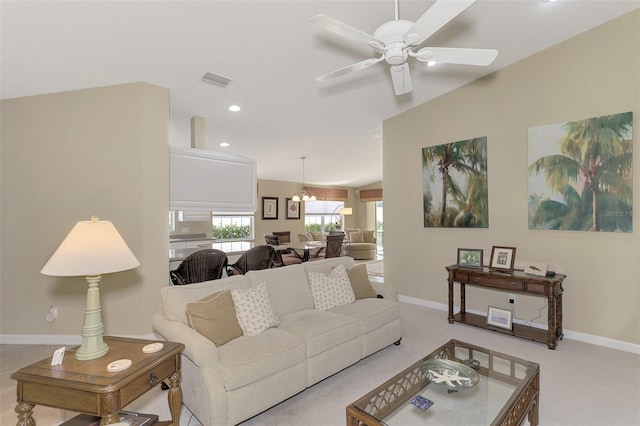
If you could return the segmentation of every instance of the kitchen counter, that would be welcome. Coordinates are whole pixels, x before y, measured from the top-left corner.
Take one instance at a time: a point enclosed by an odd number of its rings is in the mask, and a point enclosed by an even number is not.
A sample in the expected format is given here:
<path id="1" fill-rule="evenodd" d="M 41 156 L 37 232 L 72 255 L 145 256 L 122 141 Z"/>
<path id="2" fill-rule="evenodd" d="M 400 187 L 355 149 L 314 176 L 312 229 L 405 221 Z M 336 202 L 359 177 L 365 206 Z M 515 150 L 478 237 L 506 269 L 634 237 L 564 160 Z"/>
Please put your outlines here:
<path id="1" fill-rule="evenodd" d="M 200 241 L 213 241 L 218 240 L 214 237 L 207 237 L 206 234 L 177 234 L 170 236 L 170 242 L 179 242 Z"/>
<path id="2" fill-rule="evenodd" d="M 195 248 L 173 249 L 169 249 L 169 258 L 170 262 L 184 260 L 189 255 L 198 251 L 209 248 L 217 249 L 225 252 L 228 256 L 235 255 L 239 255 L 254 247 L 254 243 L 249 241 L 234 241 L 230 242 L 224 242 L 204 243 Z"/>

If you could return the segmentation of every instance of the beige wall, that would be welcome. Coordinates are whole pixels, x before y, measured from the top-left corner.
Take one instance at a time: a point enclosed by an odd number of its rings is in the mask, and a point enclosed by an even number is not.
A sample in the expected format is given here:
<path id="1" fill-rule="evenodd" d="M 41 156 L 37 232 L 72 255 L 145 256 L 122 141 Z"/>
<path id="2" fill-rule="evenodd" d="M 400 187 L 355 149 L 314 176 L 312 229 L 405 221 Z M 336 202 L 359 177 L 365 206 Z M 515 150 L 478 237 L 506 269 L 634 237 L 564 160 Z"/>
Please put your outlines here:
<path id="1" fill-rule="evenodd" d="M 291 182 L 268 180 L 258 180 L 258 196 L 257 209 L 255 215 L 255 242 L 259 244 L 264 243 L 264 234 L 270 234 L 274 231 L 291 231 L 292 241 L 298 241 L 297 234 L 304 232 L 304 203 L 301 201 L 301 220 L 286 219 L 286 198 L 290 198 L 301 189 L 301 184 L 296 182 Z M 357 196 L 355 188 L 335 187 L 336 188 L 347 189 L 349 200 L 344 204 L 353 207 L 353 215 L 345 217 L 345 227 L 349 227 L 358 228 L 358 207 Z M 278 197 L 278 220 L 262 220 L 262 197 Z"/>
<path id="2" fill-rule="evenodd" d="M 168 175 L 169 91 L 143 82 L 116 86 L 13 99 L 2 101 L 1 122 L 1 212 L 0 335 L 80 335 L 87 287 L 84 277 L 51 277 L 40 274 L 40 270 L 77 220 L 87 220 L 94 214 L 113 222 L 142 265 L 131 271 L 102 276 L 100 287 L 106 334 L 145 335 L 152 332 L 150 318 L 157 310 L 160 287 L 166 285 L 168 270 L 167 254 L 168 244 L 167 216 L 169 179 Z M 58 319 L 51 324 L 44 320 L 51 304 L 58 308 Z"/>
<path id="3" fill-rule="evenodd" d="M 527 226 L 527 131 L 530 127 L 628 111 L 634 111 L 634 168 L 639 171 L 640 147 L 640 12 L 636 11 L 526 59 L 505 69 L 384 122 L 383 136 L 385 218 L 385 280 L 397 284 L 402 295 L 442 304 L 447 302 L 446 264 L 455 263 L 458 247 L 483 248 L 487 257 L 493 245 L 517 246 L 517 259 L 549 262 L 556 271 L 565 272 L 564 328 L 571 331 L 636 344 L 640 344 L 640 276 L 639 272 L 640 246 L 637 214 L 634 233 L 605 233 L 529 230 Z M 442 229 L 424 228 L 422 220 L 422 181 L 421 148 L 481 136 L 488 137 L 489 229 Z M 505 308 L 509 307 L 506 293 L 476 291 L 467 291 L 467 309 L 484 312 L 491 305 Z M 543 304 L 541 299 L 517 298 L 516 316 L 532 319 Z M 636 212 L 640 201 L 640 173 L 634 175 L 634 193 Z"/>

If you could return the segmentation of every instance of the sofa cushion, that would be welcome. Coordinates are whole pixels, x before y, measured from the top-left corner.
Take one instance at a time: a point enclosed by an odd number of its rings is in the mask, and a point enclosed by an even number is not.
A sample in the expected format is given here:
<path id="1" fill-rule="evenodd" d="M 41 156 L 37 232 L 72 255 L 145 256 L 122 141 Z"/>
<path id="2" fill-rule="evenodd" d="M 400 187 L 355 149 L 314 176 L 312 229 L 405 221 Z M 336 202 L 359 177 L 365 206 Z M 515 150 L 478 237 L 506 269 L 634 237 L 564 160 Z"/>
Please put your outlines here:
<path id="1" fill-rule="evenodd" d="M 314 241 L 323 241 L 323 234 L 320 232 L 310 232 L 311 235 Z"/>
<path id="2" fill-rule="evenodd" d="M 238 323 L 233 301 L 229 289 L 221 292 L 215 293 L 198 301 L 187 304 L 186 314 L 188 325 L 210 340 L 217 346 L 221 346 L 236 338 L 242 336 L 243 332 Z"/>
<path id="3" fill-rule="evenodd" d="M 228 391 L 254 383 L 263 378 L 271 376 L 298 364 L 306 362 L 306 345 L 304 339 L 294 334 L 278 328 L 270 328 L 258 336 L 249 337 L 245 336 L 240 337 L 219 348 L 218 353 L 219 363 L 224 387 Z"/>
<path id="4" fill-rule="evenodd" d="M 303 338 L 306 342 L 306 354 L 307 358 L 315 356 L 327 350 L 341 345 L 352 340 L 359 338 L 360 334 L 360 329 L 359 320 L 351 316 L 341 315 L 326 311 L 321 311 L 312 309 L 296 312 L 282 317 L 279 328 L 295 334 Z"/>
<path id="5" fill-rule="evenodd" d="M 352 243 L 363 243 L 364 241 L 363 237 L 363 233 L 359 232 L 351 232 L 349 236 L 349 241 Z"/>
<path id="6" fill-rule="evenodd" d="M 298 236 L 298 238 L 300 242 L 313 241 L 313 236 L 307 233 L 299 233 Z"/>
<path id="7" fill-rule="evenodd" d="M 356 303 L 341 306 L 333 308 L 330 312 L 352 317 L 359 320 L 361 334 L 367 334 L 383 326 L 401 318 L 400 310 L 397 302 L 392 301 L 385 299 L 373 298 L 359 299 Z"/>
<path id="8" fill-rule="evenodd" d="M 266 283 L 262 282 L 255 286 L 248 289 L 231 289 L 231 295 L 234 303 L 237 316 L 238 322 L 245 336 L 257 336 L 269 328 L 274 327 L 279 325 L 279 321 L 273 309 L 269 295 L 266 287 Z"/>
<path id="9" fill-rule="evenodd" d="M 303 266 L 299 264 L 283 267 L 270 269 L 249 271 L 245 276 L 249 278 L 254 285 L 262 282 L 266 282 L 272 304 L 277 316 L 281 317 L 289 313 L 305 309 L 312 309 L 314 306 L 313 301 L 308 283 L 307 274 Z M 315 262 L 305 262 L 308 263 L 317 263 Z"/>
<path id="10" fill-rule="evenodd" d="M 180 322 L 187 325 L 186 311 L 188 303 L 195 302 L 207 296 L 220 291 L 235 288 L 250 288 L 251 282 L 246 276 L 240 275 L 222 279 L 180 286 L 169 285 L 160 289 L 160 297 L 161 301 L 160 310 L 167 319 Z"/>
<path id="11" fill-rule="evenodd" d="M 337 265 L 329 274 L 325 274 L 318 272 L 309 272 L 308 277 L 315 308 L 319 310 L 328 310 L 334 307 L 355 302 L 355 296 L 352 288 L 344 265 Z"/>
<path id="12" fill-rule="evenodd" d="M 365 264 L 359 264 L 350 269 L 347 270 L 348 277 L 356 299 L 373 298 L 377 297 L 377 295 L 370 283 L 367 269 Z"/>
<path id="13" fill-rule="evenodd" d="M 361 242 L 368 243 L 376 243 L 376 231 L 359 231 L 361 232 L 363 236 L 363 241 Z"/>

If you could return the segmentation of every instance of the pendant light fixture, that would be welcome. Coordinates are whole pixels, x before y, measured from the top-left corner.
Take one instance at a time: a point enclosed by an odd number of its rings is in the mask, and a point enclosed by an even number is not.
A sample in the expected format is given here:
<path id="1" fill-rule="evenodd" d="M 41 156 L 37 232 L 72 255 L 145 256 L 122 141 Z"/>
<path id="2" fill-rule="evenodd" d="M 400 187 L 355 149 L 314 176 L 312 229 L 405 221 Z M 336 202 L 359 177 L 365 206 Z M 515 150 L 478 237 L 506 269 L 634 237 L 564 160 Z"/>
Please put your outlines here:
<path id="1" fill-rule="evenodd" d="M 306 156 L 301 157 L 302 163 L 302 187 L 301 191 L 293 195 L 292 201 L 316 201 L 316 197 L 313 193 L 308 192 L 305 186 L 305 162 Z"/>

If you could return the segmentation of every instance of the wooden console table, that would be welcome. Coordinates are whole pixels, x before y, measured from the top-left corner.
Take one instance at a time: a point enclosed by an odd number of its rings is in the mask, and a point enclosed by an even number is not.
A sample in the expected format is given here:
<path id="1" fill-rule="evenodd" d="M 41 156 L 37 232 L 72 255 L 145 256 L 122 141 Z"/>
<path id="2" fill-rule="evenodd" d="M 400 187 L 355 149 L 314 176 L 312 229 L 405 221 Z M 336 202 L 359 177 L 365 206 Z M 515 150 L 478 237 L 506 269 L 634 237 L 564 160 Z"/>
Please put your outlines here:
<path id="1" fill-rule="evenodd" d="M 550 349 L 555 349 L 558 340 L 562 339 L 563 335 L 562 320 L 562 298 L 563 292 L 562 283 L 566 276 L 559 273 L 552 277 L 542 277 L 526 274 L 522 271 L 506 272 L 492 271 L 487 268 L 479 269 L 462 268 L 455 265 L 446 266 L 448 273 L 448 320 L 451 324 L 458 322 L 547 344 Z M 465 285 L 469 285 L 517 294 L 524 294 L 546 298 L 548 309 L 548 329 L 544 330 L 520 324 L 513 323 L 512 330 L 491 326 L 486 323 L 486 317 L 466 312 Z M 454 303 L 454 282 L 460 283 L 460 311 L 454 315 L 453 309 Z"/>
<path id="2" fill-rule="evenodd" d="M 182 343 L 163 342 L 163 349 L 155 353 L 144 353 L 141 348 L 154 341 L 116 337 L 104 337 L 104 341 L 109 345 L 109 353 L 99 358 L 86 361 L 75 360 L 75 351 L 78 347 L 68 350 L 61 365 L 51 366 L 51 359 L 48 358 L 23 368 L 12 374 L 11 378 L 17 381 L 17 400 L 18 426 L 35 426 L 35 421 L 32 415 L 33 407 L 38 404 L 94 415 L 102 418 L 101 425 L 119 422 L 118 412 L 125 406 L 167 378 L 170 384 L 168 398 L 172 421 L 157 423 L 178 425 L 180 409 L 182 404 L 182 394 L 180 386 L 181 368 L 181 354 L 185 347 Z M 131 359 L 132 365 L 128 369 L 118 372 L 107 372 L 107 365 L 118 359 Z"/>

